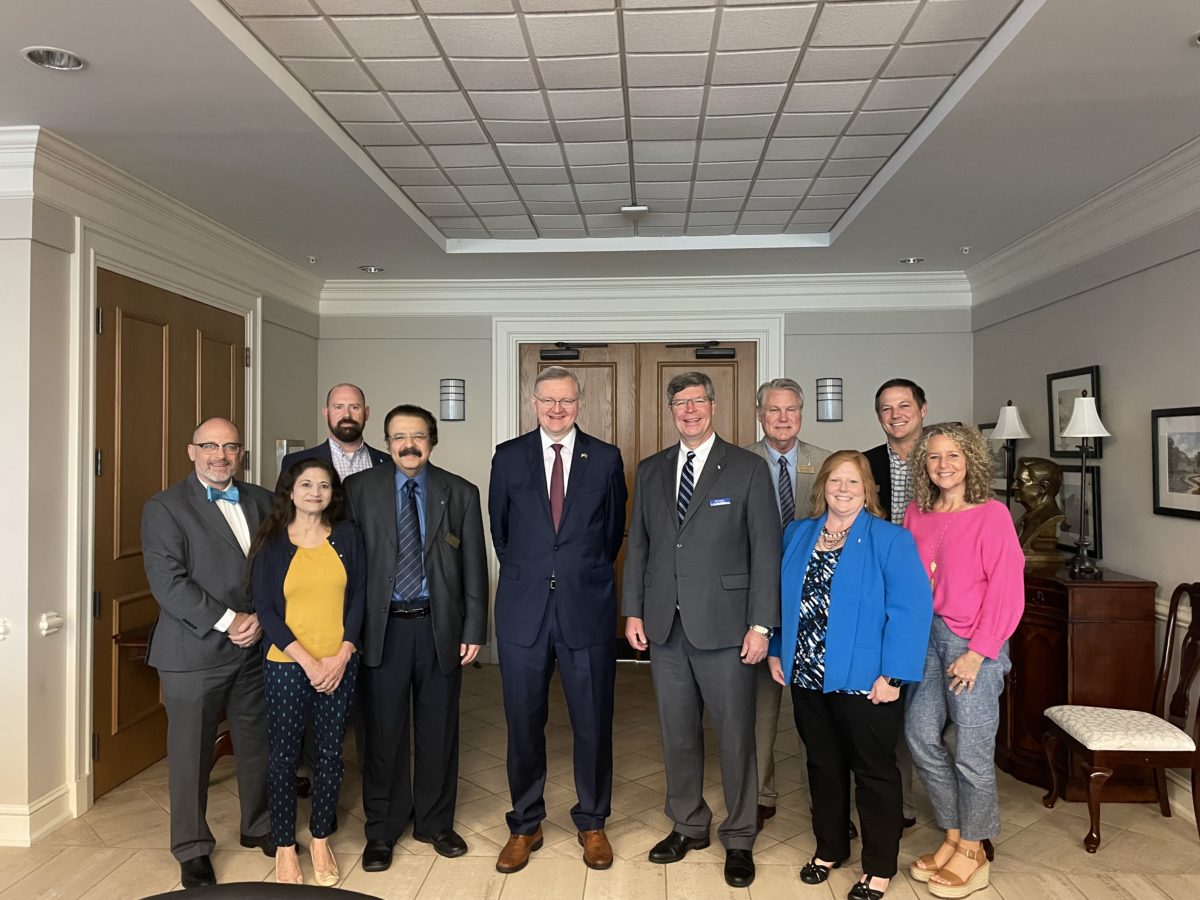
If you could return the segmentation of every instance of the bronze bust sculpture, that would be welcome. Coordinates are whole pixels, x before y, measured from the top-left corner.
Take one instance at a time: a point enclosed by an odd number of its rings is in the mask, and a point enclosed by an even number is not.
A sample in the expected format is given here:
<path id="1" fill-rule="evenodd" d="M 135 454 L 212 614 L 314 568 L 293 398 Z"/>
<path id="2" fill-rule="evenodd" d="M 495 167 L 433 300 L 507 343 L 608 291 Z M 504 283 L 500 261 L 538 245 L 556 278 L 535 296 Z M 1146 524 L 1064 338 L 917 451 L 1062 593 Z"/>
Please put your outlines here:
<path id="1" fill-rule="evenodd" d="M 1019 462 L 1014 488 L 1015 497 L 1026 511 L 1017 524 L 1019 540 L 1026 557 L 1027 565 L 1062 565 L 1063 557 L 1057 548 L 1057 534 L 1065 516 L 1057 501 L 1062 484 L 1062 471 L 1060 466 L 1051 460 L 1038 457 L 1022 457 Z"/>

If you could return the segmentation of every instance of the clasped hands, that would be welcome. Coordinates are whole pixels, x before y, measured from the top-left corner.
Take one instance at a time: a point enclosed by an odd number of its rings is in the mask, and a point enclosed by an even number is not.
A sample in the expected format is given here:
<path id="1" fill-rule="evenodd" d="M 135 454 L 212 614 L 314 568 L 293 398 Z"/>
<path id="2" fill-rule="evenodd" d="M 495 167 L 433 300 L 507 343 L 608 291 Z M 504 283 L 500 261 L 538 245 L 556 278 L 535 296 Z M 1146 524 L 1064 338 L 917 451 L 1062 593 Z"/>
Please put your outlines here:
<path id="1" fill-rule="evenodd" d="M 228 628 L 226 634 L 229 640 L 235 645 L 243 649 L 253 646 L 261 637 L 261 628 L 257 615 L 253 613 L 236 612 L 233 619 Z"/>

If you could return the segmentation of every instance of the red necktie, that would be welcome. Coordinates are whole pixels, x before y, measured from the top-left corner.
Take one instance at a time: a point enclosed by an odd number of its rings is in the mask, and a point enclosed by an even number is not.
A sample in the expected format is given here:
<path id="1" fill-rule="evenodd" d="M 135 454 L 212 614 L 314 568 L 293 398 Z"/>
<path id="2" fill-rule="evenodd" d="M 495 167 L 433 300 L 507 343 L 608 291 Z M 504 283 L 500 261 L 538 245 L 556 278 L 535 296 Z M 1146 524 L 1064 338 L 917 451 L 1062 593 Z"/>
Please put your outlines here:
<path id="1" fill-rule="evenodd" d="M 562 455 L 563 446 L 558 443 L 554 443 L 551 448 L 556 452 L 551 472 L 549 496 L 553 527 L 557 533 L 561 522 L 565 497 L 564 474 Z"/>

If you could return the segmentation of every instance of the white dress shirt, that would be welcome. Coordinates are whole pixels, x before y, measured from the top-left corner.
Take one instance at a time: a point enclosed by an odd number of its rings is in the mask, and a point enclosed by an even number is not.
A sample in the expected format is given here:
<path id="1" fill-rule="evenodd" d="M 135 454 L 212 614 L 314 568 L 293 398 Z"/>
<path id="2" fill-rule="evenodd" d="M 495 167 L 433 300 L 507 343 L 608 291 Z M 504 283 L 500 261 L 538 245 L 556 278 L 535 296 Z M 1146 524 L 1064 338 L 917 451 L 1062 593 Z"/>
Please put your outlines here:
<path id="1" fill-rule="evenodd" d="M 248 524 L 240 504 L 222 499 L 214 501 L 229 525 L 244 554 L 248 554 L 251 542 Z M 234 620 L 236 612 L 228 607 L 226 611 L 212 628 L 225 634 Z M 197 480 L 206 488 L 210 487 L 197 476 Z"/>
<path id="2" fill-rule="evenodd" d="M 681 441 L 679 447 L 679 453 L 675 478 L 676 497 L 677 496 L 683 468 L 687 461 L 687 452 L 694 452 L 695 456 L 692 461 L 693 469 L 693 486 L 698 485 L 704 466 L 714 444 L 716 436 L 714 432 L 702 444 L 695 448 L 689 448 Z"/>
<path id="3" fill-rule="evenodd" d="M 573 426 L 569 433 L 559 441 L 554 441 L 543 429 L 539 428 L 542 440 L 545 474 L 548 494 L 550 488 L 550 484 L 555 457 L 554 444 L 559 442 L 564 448 L 561 454 L 563 463 L 564 491 L 564 497 L 568 486 L 577 429 Z"/>

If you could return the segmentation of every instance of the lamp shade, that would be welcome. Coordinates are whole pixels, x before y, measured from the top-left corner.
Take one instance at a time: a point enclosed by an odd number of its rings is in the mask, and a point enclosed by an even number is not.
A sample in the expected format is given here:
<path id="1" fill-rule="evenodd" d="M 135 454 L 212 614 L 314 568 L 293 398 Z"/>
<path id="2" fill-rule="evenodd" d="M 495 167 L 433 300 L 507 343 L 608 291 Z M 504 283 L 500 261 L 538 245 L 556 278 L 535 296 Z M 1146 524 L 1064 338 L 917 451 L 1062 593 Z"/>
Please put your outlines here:
<path id="1" fill-rule="evenodd" d="M 1070 420 L 1062 433 L 1062 437 L 1076 438 L 1109 437 L 1110 433 L 1101 422 L 1096 405 L 1096 398 L 1088 396 L 1082 396 L 1074 400 L 1073 412 Z"/>
<path id="2" fill-rule="evenodd" d="M 1001 408 L 998 415 L 997 423 L 989 437 L 993 440 L 1010 440 L 1027 439 L 1031 437 L 1022 422 L 1018 408 L 1009 401 L 1008 405 Z"/>

